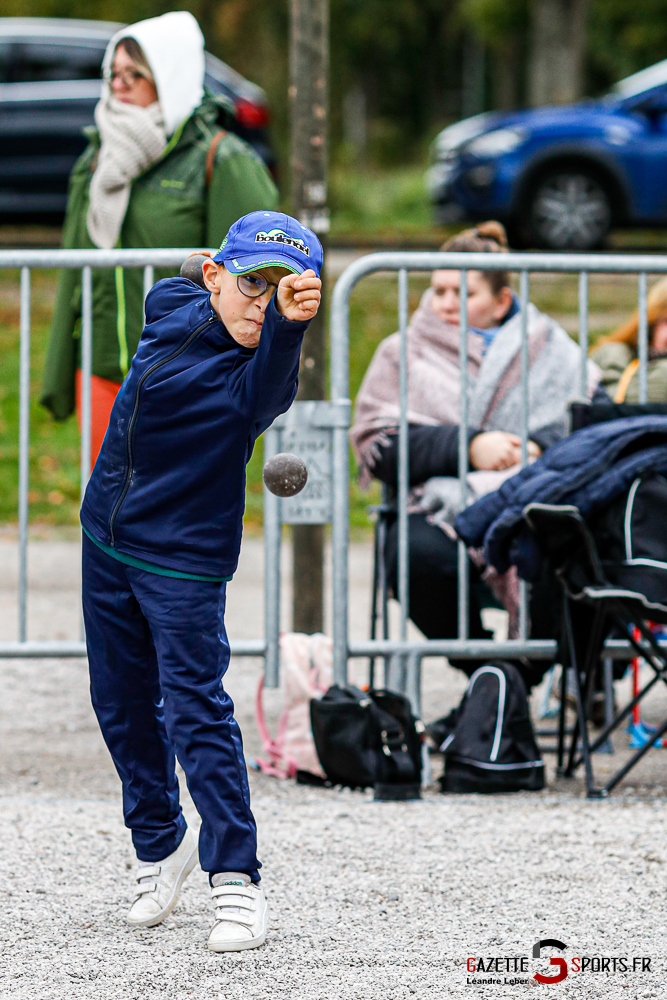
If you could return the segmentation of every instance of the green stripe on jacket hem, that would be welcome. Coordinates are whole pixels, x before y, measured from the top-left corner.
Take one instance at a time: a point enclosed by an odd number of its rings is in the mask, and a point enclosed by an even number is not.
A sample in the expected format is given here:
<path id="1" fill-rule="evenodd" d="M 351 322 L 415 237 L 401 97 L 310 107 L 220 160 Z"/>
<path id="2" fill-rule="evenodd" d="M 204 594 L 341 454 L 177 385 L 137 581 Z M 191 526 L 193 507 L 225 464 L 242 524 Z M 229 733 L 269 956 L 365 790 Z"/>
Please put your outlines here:
<path id="1" fill-rule="evenodd" d="M 229 582 L 232 578 L 231 576 L 221 577 L 212 577 L 167 569 L 118 551 L 94 538 L 88 530 L 82 526 L 83 532 L 94 544 L 108 555 L 120 562 L 131 566 L 160 576 L 204 582 L 216 583 Z"/>

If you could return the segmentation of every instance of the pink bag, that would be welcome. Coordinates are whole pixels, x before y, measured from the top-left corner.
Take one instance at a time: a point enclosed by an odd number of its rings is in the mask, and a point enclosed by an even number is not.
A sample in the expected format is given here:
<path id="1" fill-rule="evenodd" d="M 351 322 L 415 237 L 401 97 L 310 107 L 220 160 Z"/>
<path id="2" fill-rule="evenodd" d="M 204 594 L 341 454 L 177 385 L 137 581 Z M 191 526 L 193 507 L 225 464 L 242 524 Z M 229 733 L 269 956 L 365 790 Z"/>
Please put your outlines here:
<path id="1" fill-rule="evenodd" d="M 332 639 L 319 632 L 311 636 L 301 633 L 285 633 L 280 637 L 281 674 L 285 695 L 275 740 L 270 736 L 266 724 L 263 705 L 264 676 L 260 678 L 256 699 L 256 720 L 264 751 L 269 759 L 256 758 L 256 764 L 264 773 L 281 778 L 293 778 L 297 770 L 305 770 L 324 777 L 317 755 L 312 734 L 310 716 L 310 699 L 320 697 L 331 686 L 333 674 Z"/>

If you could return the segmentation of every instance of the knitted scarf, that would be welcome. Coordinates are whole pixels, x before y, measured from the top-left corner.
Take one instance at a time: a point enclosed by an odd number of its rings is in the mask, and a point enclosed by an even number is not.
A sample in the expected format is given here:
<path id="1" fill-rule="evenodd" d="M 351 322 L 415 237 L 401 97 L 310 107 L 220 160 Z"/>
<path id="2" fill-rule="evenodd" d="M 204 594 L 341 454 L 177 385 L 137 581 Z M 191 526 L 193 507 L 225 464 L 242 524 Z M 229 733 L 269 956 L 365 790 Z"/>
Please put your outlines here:
<path id="1" fill-rule="evenodd" d="M 440 320 L 430 307 L 432 292 L 429 288 L 425 293 L 408 326 L 408 423 L 430 425 L 459 423 L 460 409 L 459 329 Z M 521 313 L 514 313 L 501 328 L 486 350 L 482 335 L 468 331 L 469 425 L 480 430 L 501 430 L 519 434 L 521 430 L 522 399 L 520 381 Z M 529 304 L 527 316 L 529 339 L 529 432 L 536 433 L 545 427 L 560 424 L 566 434 L 568 402 L 579 396 L 580 349 L 556 322 Z M 378 445 L 387 443 L 399 424 L 399 334 L 393 334 L 380 344 L 362 382 L 355 404 L 355 422 L 349 435 L 360 467 L 362 484 L 369 481 L 369 471 L 378 455 Z M 588 395 L 592 394 L 600 379 L 599 367 L 588 361 Z M 494 472 L 491 480 L 500 483 L 505 476 Z M 472 473 L 484 478 L 486 487 L 488 474 Z"/>
<path id="2" fill-rule="evenodd" d="M 429 306 L 433 292 L 429 289 L 425 293 L 409 324 L 407 333 L 408 371 L 408 398 L 407 415 L 408 423 L 432 425 L 459 423 L 460 400 L 459 328 L 444 323 Z M 356 396 L 354 424 L 349 434 L 360 468 L 362 486 L 370 482 L 369 468 L 379 455 L 378 444 L 388 444 L 390 433 L 397 429 L 399 422 L 399 334 L 395 333 L 380 343 Z M 468 375 L 471 380 L 476 376 L 482 363 L 484 343 L 482 337 L 473 331 L 468 333 Z"/>
<path id="3" fill-rule="evenodd" d="M 112 249 L 117 243 L 129 201 L 131 182 L 157 160 L 167 144 L 166 133 L 160 106 L 157 101 L 146 108 L 120 101 L 111 95 L 101 98 L 95 109 L 95 119 L 100 133 L 101 145 L 97 165 L 90 184 L 90 201 L 87 219 L 87 231 L 96 247 Z"/>

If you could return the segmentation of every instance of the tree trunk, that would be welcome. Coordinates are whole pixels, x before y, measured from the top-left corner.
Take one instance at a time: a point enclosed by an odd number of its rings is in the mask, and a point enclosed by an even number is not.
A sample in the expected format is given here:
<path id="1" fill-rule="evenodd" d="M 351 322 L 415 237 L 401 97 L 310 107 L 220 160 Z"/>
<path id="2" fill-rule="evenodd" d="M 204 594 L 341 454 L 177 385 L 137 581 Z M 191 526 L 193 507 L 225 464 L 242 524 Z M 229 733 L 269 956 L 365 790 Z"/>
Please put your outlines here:
<path id="1" fill-rule="evenodd" d="M 324 235 L 328 229 L 327 190 L 328 43 L 329 29 L 329 0 L 291 0 L 290 75 L 292 197 L 292 213 L 304 224 L 316 232 L 324 245 Z M 322 525 L 293 525 L 293 630 L 310 634 L 323 630 L 323 557 L 324 529 Z M 314 400 L 325 398 L 325 344 L 324 327 L 325 305 L 324 296 L 319 311 L 307 330 L 302 351 L 298 398 Z"/>
<path id="2" fill-rule="evenodd" d="M 583 93 L 583 79 L 586 33 L 586 20 L 588 0 L 531 0 L 532 34 L 532 47 L 529 76 L 529 98 L 532 106 L 569 103 L 580 98 Z"/>
<path id="3" fill-rule="evenodd" d="M 500 110 L 513 110 L 521 105 L 521 82 L 520 71 L 522 63 L 520 55 L 520 47 L 517 39 L 510 39 L 502 47 L 495 50 L 493 54 L 493 95 L 494 107 Z"/>

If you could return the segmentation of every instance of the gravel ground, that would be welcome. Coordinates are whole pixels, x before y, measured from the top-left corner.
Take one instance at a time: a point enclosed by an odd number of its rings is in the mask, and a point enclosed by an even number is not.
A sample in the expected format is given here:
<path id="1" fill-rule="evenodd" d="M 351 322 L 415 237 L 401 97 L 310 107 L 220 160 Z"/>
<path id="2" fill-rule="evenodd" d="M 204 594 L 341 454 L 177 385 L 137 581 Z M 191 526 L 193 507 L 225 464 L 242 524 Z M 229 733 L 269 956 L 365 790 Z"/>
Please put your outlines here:
<path id="1" fill-rule="evenodd" d="M 550 771 L 549 787 L 539 795 L 443 797 L 431 788 L 420 803 L 375 803 L 369 794 L 301 788 L 250 772 L 270 913 L 270 939 L 261 949 L 232 956 L 211 955 L 204 945 L 213 918 L 205 875 L 196 870 L 186 884 L 178 906 L 160 928 L 131 931 L 123 921 L 131 889 L 132 850 L 121 816 L 118 784 L 89 707 L 85 663 L 53 661 L 0 661 L 0 839 L 0 996 L 42 1000 L 217 997 L 236 1000 L 302 997 L 306 1000 L 401 1000 L 415 996 L 513 997 L 539 985 L 529 977 L 548 961 L 533 962 L 532 947 L 537 939 L 555 938 L 567 944 L 566 957 L 650 957 L 652 972 L 572 973 L 552 993 L 575 997 L 665 997 L 667 993 L 665 838 L 660 832 L 667 820 L 667 784 L 659 750 L 607 802 L 583 800 L 580 781 L 556 781 Z M 34 545 L 31 637 L 75 637 L 78 626 L 75 547 L 62 542 Z M 238 577 L 230 587 L 229 632 L 241 636 L 258 627 L 242 611 L 260 586 L 261 544 L 249 539 Z M 257 661 L 239 660 L 230 667 L 229 681 L 250 756 L 260 749 L 252 720 L 252 696 L 261 667 Z M 460 675 L 433 659 L 425 667 L 425 716 L 434 717 L 459 699 L 463 683 Z M 0 542 L 0 636 L 13 638 L 14 546 Z M 353 555 L 353 629 L 364 634 L 368 573 L 368 547 L 356 546 Z M 467 958 L 527 959 L 527 971 L 470 975 Z M 596 759 L 604 770 L 623 759 L 622 736 L 615 755 Z M 186 791 L 183 806 L 193 827 L 198 821 Z M 275 718 L 280 696 L 269 692 L 269 716 Z M 491 976 L 501 983 L 468 983 Z"/>

